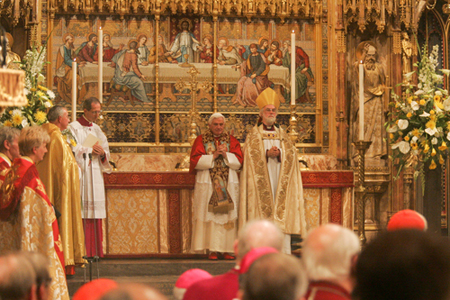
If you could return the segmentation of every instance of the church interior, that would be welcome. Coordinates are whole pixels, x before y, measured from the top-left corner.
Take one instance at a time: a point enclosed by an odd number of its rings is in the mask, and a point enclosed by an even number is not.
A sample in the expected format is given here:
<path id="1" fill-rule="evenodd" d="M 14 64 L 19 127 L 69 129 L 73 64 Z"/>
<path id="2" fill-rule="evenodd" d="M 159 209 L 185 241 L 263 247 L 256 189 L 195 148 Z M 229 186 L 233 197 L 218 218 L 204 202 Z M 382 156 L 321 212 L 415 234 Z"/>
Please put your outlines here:
<path id="1" fill-rule="evenodd" d="M 45 51 L 45 65 L 35 76 L 45 76 L 44 87 L 54 93 L 53 104 L 65 105 L 73 119 L 81 115 L 83 99 L 96 96 L 102 103 L 102 115 L 97 123 L 108 138 L 114 172 L 104 175 L 107 204 L 103 230 L 103 247 L 106 258 L 189 258 L 192 228 L 192 197 L 195 179 L 187 170 L 187 160 L 193 140 L 208 128 L 208 120 L 211 113 L 220 112 L 226 117 L 225 130 L 237 138 L 243 147 L 247 134 L 258 120 L 259 110 L 253 95 L 242 93 L 241 80 L 248 75 L 242 73 L 253 44 L 271 64 L 267 76 L 280 101 L 277 121 L 295 143 L 302 174 L 307 230 L 331 222 L 355 230 L 361 241 L 369 240 L 385 229 L 390 217 L 399 210 L 412 209 L 422 213 L 428 221 L 430 231 L 449 235 L 449 164 L 445 147 L 450 119 L 450 99 L 447 91 L 450 83 L 450 0 L 110 0 L 2 0 L 0 4 L 0 22 L 7 40 L 7 68 L 18 69 L 14 61 L 21 61 L 30 50 Z M 440 91 L 433 98 L 439 108 L 428 113 L 447 124 L 430 133 L 425 129 L 413 131 L 416 110 L 413 105 L 421 106 L 421 92 L 426 92 L 425 72 L 434 72 L 433 88 Z M 114 54 L 125 49 L 140 49 L 135 86 L 119 82 L 121 67 Z M 195 47 L 178 40 L 181 32 L 188 32 Z M 295 76 L 291 76 L 291 46 L 296 53 Z M 3 108 L 10 106 L 2 89 L 0 103 Z M 97 51 L 112 54 L 100 64 Z M 68 60 L 78 62 L 74 69 L 63 64 Z M 0 126 L 6 126 L 6 114 L 2 114 Z M 93 51 L 84 53 L 86 45 L 93 45 Z M 427 64 L 435 66 L 431 71 L 423 66 Z M 71 49 L 72 56 L 67 57 L 66 49 Z M 408 128 L 412 133 L 402 136 Z M 427 129 L 434 130 L 428 121 Z M 399 117 L 403 112 L 410 117 Z"/>

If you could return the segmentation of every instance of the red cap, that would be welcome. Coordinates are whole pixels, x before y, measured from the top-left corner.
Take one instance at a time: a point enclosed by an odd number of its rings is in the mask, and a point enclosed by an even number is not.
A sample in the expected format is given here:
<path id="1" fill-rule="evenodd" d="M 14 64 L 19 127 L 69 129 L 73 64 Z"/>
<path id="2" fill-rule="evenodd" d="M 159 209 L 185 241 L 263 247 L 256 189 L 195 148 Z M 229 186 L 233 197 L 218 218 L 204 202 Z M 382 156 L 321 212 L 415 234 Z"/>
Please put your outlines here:
<path id="1" fill-rule="evenodd" d="M 208 273 L 208 272 L 201 269 L 195 268 L 197 269 L 191 269 L 186 271 L 182 274 L 180 276 L 176 282 L 175 287 L 187 289 L 189 286 L 196 282 L 204 279 L 208 279 L 212 277 L 212 275 Z"/>
<path id="2" fill-rule="evenodd" d="M 255 248 L 250 251 L 246 254 L 244 256 L 241 261 L 240 266 L 240 271 L 239 269 L 240 274 L 242 274 L 246 273 L 253 262 L 260 257 L 267 254 L 272 253 L 278 253 L 279 251 L 274 248 L 270 247 L 258 247 L 260 248 Z"/>
<path id="3" fill-rule="evenodd" d="M 72 300 L 97 300 L 101 298 L 104 294 L 118 286 L 117 282 L 113 280 L 104 278 L 100 278 L 87 283 L 80 287 L 73 296 Z"/>
<path id="4" fill-rule="evenodd" d="M 392 231 L 400 229 L 417 229 L 422 231 L 426 231 L 427 227 L 427 222 L 423 215 L 415 211 L 408 209 L 399 211 L 392 216 L 388 223 L 387 228 L 388 231 Z"/>

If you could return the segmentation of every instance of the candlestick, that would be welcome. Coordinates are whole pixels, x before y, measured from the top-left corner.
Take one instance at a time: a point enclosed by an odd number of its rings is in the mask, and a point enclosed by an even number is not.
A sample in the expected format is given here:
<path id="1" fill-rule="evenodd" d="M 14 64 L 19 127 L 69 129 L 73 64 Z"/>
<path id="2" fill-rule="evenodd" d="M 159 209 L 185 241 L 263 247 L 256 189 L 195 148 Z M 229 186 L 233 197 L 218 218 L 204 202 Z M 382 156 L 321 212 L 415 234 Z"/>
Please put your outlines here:
<path id="1" fill-rule="evenodd" d="M 291 37 L 291 105 L 295 105 L 296 104 L 296 100 L 295 77 L 295 32 L 296 31 L 292 30 Z"/>
<path id="2" fill-rule="evenodd" d="M 77 95 L 77 66 L 76 59 L 74 59 L 74 61 L 72 63 L 72 121 L 76 121 L 76 115 Z"/>
<path id="3" fill-rule="evenodd" d="M 362 61 L 360 61 L 359 68 L 359 140 L 362 141 L 364 140 L 364 66 Z"/>
<path id="4" fill-rule="evenodd" d="M 98 56 L 98 71 L 99 75 L 98 82 L 98 96 L 100 103 L 103 103 L 103 39 L 102 28 L 100 27 L 98 31 L 98 38 L 99 42 L 98 43 L 99 47 Z"/>

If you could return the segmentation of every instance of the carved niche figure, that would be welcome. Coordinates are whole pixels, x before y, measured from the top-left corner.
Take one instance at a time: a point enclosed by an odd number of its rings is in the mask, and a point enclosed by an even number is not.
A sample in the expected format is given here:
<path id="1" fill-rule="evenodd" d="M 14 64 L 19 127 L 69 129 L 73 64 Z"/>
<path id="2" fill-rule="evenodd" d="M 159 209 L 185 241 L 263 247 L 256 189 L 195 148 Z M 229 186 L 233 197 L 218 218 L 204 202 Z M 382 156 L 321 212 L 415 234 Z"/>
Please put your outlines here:
<path id="1" fill-rule="evenodd" d="M 384 115 L 383 96 L 385 89 L 385 73 L 383 65 L 378 60 L 378 56 L 377 49 L 372 42 L 363 42 L 358 46 L 357 53 L 357 59 L 354 63 L 352 117 L 353 137 L 353 141 L 359 140 L 359 79 L 359 65 L 362 60 L 364 72 L 364 114 L 365 118 L 364 127 L 364 140 L 373 142 L 366 153 L 366 166 L 384 166 L 384 162 L 380 158 L 387 153 L 386 144 L 384 140 L 385 135 L 384 124 Z"/>
<path id="2" fill-rule="evenodd" d="M 11 48 L 14 44 L 14 40 L 11 34 L 10 33 L 6 33 L 6 50 L 7 48 L 6 64 L 7 68 L 19 70 L 20 69 L 20 65 L 21 59 L 19 55 L 11 50 Z"/>
<path id="3" fill-rule="evenodd" d="M 410 38 L 407 32 L 402 32 L 402 39 L 401 43 L 402 49 L 402 56 L 403 70 L 403 74 L 406 74 L 412 71 L 411 64 L 412 48 L 412 44 L 410 40 Z"/>

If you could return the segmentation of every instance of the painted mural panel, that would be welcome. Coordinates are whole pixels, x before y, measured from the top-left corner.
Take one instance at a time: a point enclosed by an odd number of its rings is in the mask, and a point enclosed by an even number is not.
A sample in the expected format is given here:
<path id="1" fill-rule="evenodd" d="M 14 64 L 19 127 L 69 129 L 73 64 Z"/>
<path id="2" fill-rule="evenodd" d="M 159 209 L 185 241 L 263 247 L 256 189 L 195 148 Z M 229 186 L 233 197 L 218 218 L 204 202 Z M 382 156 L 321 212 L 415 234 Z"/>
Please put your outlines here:
<path id="1" fill-rule="evenodd" d="M 206 119 L 216 103 L 217 110 L 232 117 L 233 122 L 231 130 L 238 132 L 239 139 L 244 142 L 247 130 L 256 122 L 258 110 L 256 99 L 265 88 L 274 88 L 281 102 L 279 119 L 284 127 L 288 126 L 291 85 L 290 78 L 291 66 L 290 55 L 291 30 L 296 31 L 295 57 L 296 111 L 301 113 L 297 129 L 303 143 L 314 143 L 316 138 L 317 108 L 315 77 L 321 74 L 320 66 L 316 66 L 316 45 L 323 41 L 316 41 L 316 27 L 313 21 L 303 20 L 281 23 L 269 20 L 248 22 L 243 19 L 220 18 L 217 24 L 217 32 L 214 34 L 214 24 L 211 17 L 179 17 L 163 16 L 160 21 L 158 33 L 155 20 L 148 18 L 118 20 L 97 18 L 88 20 L 62 17 L 55 22 L 51 59 L 53 63 L 53 83 L 58 102 L 70 106 L 73 75 L 72 62 L 75 58 L 78 64 L 77 76 L 78 110 L 84 98 L 98 95 L 99 84 L 98 55 L 98 28 L 103 27 L 103 78 L 101 82 L 105 114 L 102 126 L 111 141 L 120 142 L 155 142 L 156 135 L 162 143 L 187 142 L 189 113 L 192 106 L 192 87 L 207 83 L 217 82 L 217 90 L 198 89 L 196 108 Z M 159 127 L 154 124 L 155 119 L 156 90 L 158 91 Z M 198 71 L 195 80 L 189 72 L 193 65 Z M 214 75 L 214 56 L 217 64 L 217 71 Z M 206 123 L 199 126 L 199 133 L 204 128 Z M 214 94 L 218 94 L 214 104 Z"/>

